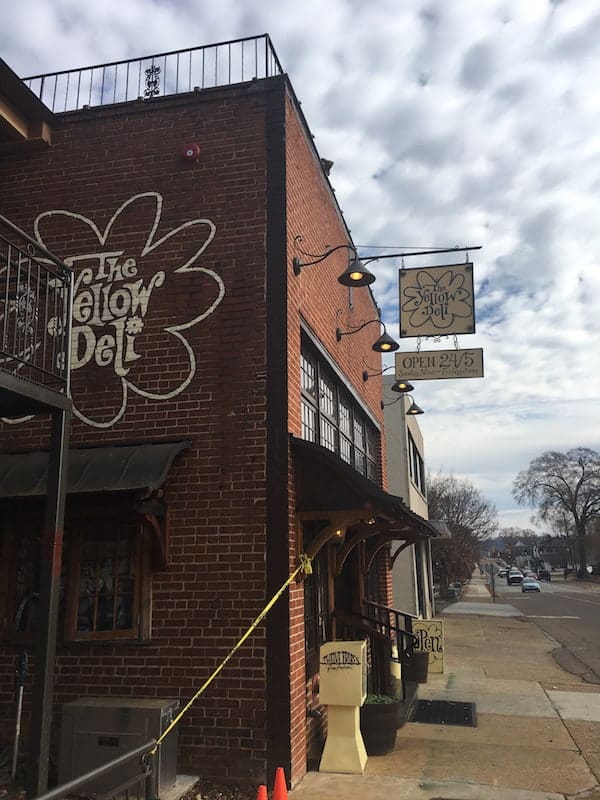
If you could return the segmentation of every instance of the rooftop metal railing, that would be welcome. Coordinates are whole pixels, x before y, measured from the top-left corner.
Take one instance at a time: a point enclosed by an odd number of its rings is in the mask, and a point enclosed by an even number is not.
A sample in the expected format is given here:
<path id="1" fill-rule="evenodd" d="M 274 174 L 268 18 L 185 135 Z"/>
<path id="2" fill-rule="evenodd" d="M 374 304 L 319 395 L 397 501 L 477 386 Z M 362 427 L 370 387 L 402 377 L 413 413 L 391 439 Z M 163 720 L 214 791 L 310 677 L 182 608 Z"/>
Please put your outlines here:
<path id="1" fill-rule="evenodd" d="M 72 290 L 72 270 L 9 220 L 0 214 L 0 384 L 2 372 L 68 394 L 69 388 L 70 342 Z"/>
<path id="2" fill-rule="evenodd" d="M 165 52 L 137 59 L 131 59 L 24 78 L 24 83 L 54 112 L 65 112 L 84 108 L 158 97 L 235 84 L 282 74 L 283 70 L 268 34 L 255 37 L 248 37 L 185 50 Z"/>

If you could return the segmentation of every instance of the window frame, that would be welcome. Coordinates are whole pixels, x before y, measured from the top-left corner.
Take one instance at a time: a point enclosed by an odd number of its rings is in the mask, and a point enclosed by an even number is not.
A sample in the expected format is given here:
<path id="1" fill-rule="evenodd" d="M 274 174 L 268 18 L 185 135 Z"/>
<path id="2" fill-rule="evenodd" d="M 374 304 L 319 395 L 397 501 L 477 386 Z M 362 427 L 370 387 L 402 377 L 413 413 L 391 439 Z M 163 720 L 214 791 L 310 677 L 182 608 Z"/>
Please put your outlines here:
<path id="1" fill-rule="evenodd" d="M 0 534 L 0 554 L 1 558 L 0 577 L 0 609 L 2 613 L 2 627 L 0 631 L 0 640 L 26 644 L 34 642 L 35 628 L 28 625 L 25 630 L 17 629 L 16 618 L 20 605 L 28 598 L 39 597 L 39 571 L 42 555 L 41 539 L 42 535 L 41 523 L 30 514 L 25 514 L 25 524 L 19 525 L 16 516 L 9 512 L 3 515 Z M 28 593 L 21 598 L 18 594 L 18 566 L 20 539 L 26 537 L 30 538 L 31 560 L 24 562 L 24 568 L 29 571 L 31 580 Z"/>
<path id="2" fill-rule="evenodd" d="M 155 570 L 161 568 L 156 566 L 156 535 L 148 519 L 129 508 L 122 507 L 105 514 L 98 509 L 95 522 L 90 521 L 94 517 L 95 507 L 84 516 L 81 508 L 68 514 L 65 524 L 58 622 L 61 642 L 81 642 L 92 644 L 96 642 L 149 641 L 151 637 L 152 611 L 152 577 Z M 85 540 L 100 529 L 128 529 L 135 538 L 133 545 L 133 596 L 132 627 L 122 630 L 82 632 L 76 630 L 77 618 L 79 575 L 82 549 Z M 44 508 L 41 502 L 26 507 L 21 504 L 0 508 L 0 641 L 30 646 L 35 639 L 36 628 L 28 625 L 26 630 L 17 630 L 16 613 L 25 596 L 39 596 L 39 584 L 44 518 Z M 24 536 L 31 538 L 30 557 L 23 562 L 29 575 L 25 592 L 18 595 L 17 568 L 20 540 Z"/>
<path id="3" fill-rule="evenodd" d="M 144 547 L 143 520 L 121 519 L 117 520 L 104 520 L 87 529 L 73 532 L 69 557 L 67 595 L 66 593 L 64 640 L 71 642 L 96 642 L 100 641 L 139 640 L 143 629 L 142 622 L 142 598 L 145 594 L 143 585 L 150 579 L 145 567 L 148 560 L 145 556 L 148 548 Z M 79 588 L 84 544 L 90 540 L 97 540 L 114 531 L 116 526 L 133 537 L 133 563 L 132 568 L 133 580 L 132 603 L 132 628 L 116 629 L 101 631 L 78 631 L 77 626 L 79 599 Z"/>
<path id="4" fill-rule="evenodd" d="M 409 472 L 409 476 L 412 483 L 422 496 L 426 499 L 425 473 L 424 462 L 410 431 L 407 428 Z"/>
<path id="5" fill-rule="evenodd" d="M 356 471 L 376 484 L 380 483 L 380 463 L 381 441 L 380 433 L 340 381 L 331 368 L 313 347 L 303 342 L 301 350 L 301 399 L 301 438 L 318 444 L 333 452 Z M 331 396 L 322 390 L 323 386 L 331 390 Z"/>

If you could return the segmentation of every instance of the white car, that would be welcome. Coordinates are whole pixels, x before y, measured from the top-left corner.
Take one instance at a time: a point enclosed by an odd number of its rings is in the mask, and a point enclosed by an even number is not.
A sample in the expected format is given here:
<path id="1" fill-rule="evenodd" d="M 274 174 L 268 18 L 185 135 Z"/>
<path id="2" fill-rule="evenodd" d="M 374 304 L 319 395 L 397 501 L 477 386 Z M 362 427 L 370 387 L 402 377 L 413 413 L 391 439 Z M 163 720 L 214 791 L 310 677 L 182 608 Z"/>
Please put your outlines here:
<path id="1" fill-rule="evenodd" d="M 523 573 L 519 570 L 514 568 L 509 571 L 507 578 L 507 583 L 509 586 L 515 584 L 520 584 L 523 580 Z"/>
<path id="2" fill-rule="evenodd" d="M 526 577 L 522 579 L 521 586 L 521 592 L 536 591 L 540 593 L 541 589 L 539 581 L 531 577 Z"/>

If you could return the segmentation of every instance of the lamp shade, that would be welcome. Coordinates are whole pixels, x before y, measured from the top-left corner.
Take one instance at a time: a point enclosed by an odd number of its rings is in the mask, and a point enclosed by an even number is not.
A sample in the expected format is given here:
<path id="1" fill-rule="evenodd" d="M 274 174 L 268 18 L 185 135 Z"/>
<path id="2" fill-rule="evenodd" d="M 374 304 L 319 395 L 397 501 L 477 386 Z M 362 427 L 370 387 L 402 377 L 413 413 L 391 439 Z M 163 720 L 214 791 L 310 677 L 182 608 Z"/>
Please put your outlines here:
<path id="1" fill-rule="evenodd" d="M 398 393 L 406 393 L 410 392 L 414 390 L 413 384 L 406 380 L 398 379 L 390 388 L 391 390 Z"/>
<path id="2" fill-rule="evenodd" d="M 379 352 L 391 352 L 395 351 L 399 349 L 399 345 L 384 329 L 384 333 L 374 342 L 372 346 L 372 350 Z"/>
<path id="3" fill-rule="evenodd" d="M 418 406 L 414 400 L 412 398 L 411 405 L 407 410 L 406 413 L 408 415 L 417 415 L 424 414 L 424 411 Z"/>
<path id="4" fill-rule="evenodd" d="M 350 262 L 347 268 L 338 278 L 338 282 L 343 285 L 348 286 L 363 287 L 371 284 L 375 281 L 375 277 L 362 263 L 355 255 Z"/>

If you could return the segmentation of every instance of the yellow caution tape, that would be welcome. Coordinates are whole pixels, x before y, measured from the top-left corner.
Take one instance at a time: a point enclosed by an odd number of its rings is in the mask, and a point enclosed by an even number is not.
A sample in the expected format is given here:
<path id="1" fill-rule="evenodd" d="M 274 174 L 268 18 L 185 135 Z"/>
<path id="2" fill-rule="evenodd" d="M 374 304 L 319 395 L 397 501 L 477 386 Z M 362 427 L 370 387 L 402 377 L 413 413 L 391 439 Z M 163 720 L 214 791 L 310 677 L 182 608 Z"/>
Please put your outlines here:
<path id="1" fill-rule="evenodd" d="M 299 566 L 293 571 L 285 582 L 275 594 L 235 645 L 211 675 L 182 709 L 159 737 L 154 748 L 150 753 L 155 754 L 158 747 L 171 731 L 180 721 L 194 703 L 213 681 L 240 647 L 263 620 L 289 585 L 302 572 L 306 576 L 312 574 L 311 558 L 302 552 L 299 557 Z"/>

